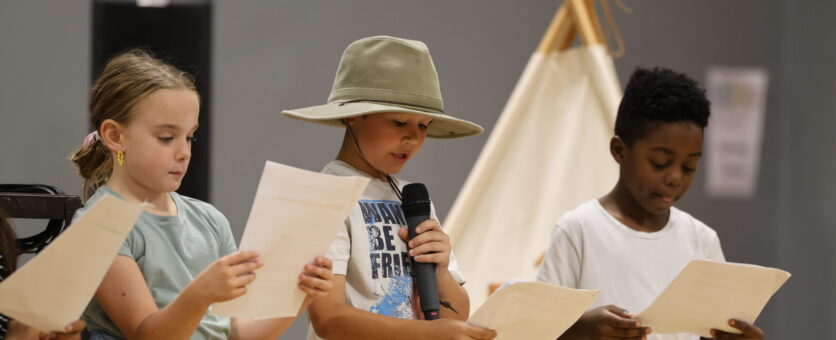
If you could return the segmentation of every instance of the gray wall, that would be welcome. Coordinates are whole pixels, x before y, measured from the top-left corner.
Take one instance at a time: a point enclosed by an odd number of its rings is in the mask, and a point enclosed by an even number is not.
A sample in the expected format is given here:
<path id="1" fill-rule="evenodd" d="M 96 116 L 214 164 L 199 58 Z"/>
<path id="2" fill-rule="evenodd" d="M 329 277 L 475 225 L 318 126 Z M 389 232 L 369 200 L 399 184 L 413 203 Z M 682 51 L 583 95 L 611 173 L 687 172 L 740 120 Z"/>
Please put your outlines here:
<path id="1" fill-rule="evenodd" d="M 80 193 L 81 182 L 74 172 L 68 157 L 87 132 L 87 100 L 90 66 L 90 3 L 78 1 L 20 1 L 0 1 L 0 118 L 0 183 L 48 183 L 56 185 L 71 193 Z"/>
<path id="2" fill-rule="evenodd" d="M 782 5 L 784 28 L 781 53 L 784 60 L 781 72 L 785 81 L 777 88 L 784 95 L 778 120 L 781 126 L 780 159 L 782 168 L 779 189 L 775 194 L 778 203 L 776 216 L 778 231 L 774 245 L 778 258 L 777 265 L 794 273 L 794 282 L 783 290 L 775 307 L 779 320 L 786 320 L 786 327 L 781 327 L 776 335 L 783 339 L 796 338 L 813 338 L 817 334 L 822 338 L 836 338 L 836 284 L 836 210 L 832 207 L 836 196 L 836 182 L 831 178 L 836 172 L 836 142 L 833 130 L 836 126 L 836 38 L 836 2 L 815 5 L 807 1 L 799 2 L 792 1 Z M 821 321 L 816 316 L 826 317 Z"/>
<path id="3" fill-rule="evenodd" d="M 767 307 L 758 322 L 771 339 L 836 339 L 836 252 L 836 212 L 831 208 L 836 187 L 831 177 L 836 171 L 833 135 L 836 103 L 836 24 L 836 4 L 832 1 L 723 1 L 630 1 L 634 15 L 615 14 L 627 42 L 627 55 L 615 62 L 623 85 L 635 66 L 665 65 L 685 72 L 702 82 L 708 65 L 759 66 L 770 70 L 770 83 L 758 195 L 748 200 L 713 198 L 705 194 L 703 173 L 680 206 L 719 231 L 728 260 L 781 267 L 795 274 Z M 226 214 L 240 238 L 264 159 L 317 171 L 336 154 L 342 131 L 280 117 L 280 110 L 325 102 L 342 49 L 354 39 L 384 33 L 428 42 L 440 74 L 447 112 L 482 124 L 489 132 L 557 6 L 557 1 L 510 2 L 497 0 L 423 1 L 217 1 L 215 9 L 212 104 L 213 122 L 211 201 Z M 69 192 L 78 193 L 81 184 L 65 159 L 87 132 L 85 111 L 90 62 L 90 4 L 85 1 L 15 1 L 0 2 L 0 141 L 5 147 L 0 150 L 0 182 L 41 182 L 57 184 Z M 427 183 L 443 220 L 488 135 L 456 140 L 431 140 L 401 175 L 405 178 Z M 304 329 L 300 323 L 283 338 L 303 339 Z"/>

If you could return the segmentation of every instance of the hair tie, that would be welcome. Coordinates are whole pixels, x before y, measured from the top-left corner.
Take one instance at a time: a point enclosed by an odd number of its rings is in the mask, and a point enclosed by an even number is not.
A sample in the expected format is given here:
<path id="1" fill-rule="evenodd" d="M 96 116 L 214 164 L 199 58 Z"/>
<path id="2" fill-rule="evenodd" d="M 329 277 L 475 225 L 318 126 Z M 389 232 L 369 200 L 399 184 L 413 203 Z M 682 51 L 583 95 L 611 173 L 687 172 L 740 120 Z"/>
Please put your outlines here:
<path id="1" fill-rule="evenodd" d="M 98 131 L 94 131 L 90 133 L 84 138 L 83 145 L 84 147 L 88 147 L 90 145 L 94 142 L 100 140 L 100 137 Z"/>

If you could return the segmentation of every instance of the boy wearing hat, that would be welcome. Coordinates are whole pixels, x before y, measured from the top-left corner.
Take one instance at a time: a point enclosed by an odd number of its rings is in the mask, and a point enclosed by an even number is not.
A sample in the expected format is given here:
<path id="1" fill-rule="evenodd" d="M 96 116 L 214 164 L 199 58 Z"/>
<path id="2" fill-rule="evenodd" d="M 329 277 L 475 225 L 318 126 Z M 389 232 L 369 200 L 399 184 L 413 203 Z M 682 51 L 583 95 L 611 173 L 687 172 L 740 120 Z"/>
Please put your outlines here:
<path id="1" fill-rule="evenodd" d="M 307 339 L 349 339 L 492 339 L 497 334 L 493 331 L 465 323 L 469 313 L 469 302 L 448 237 L 442 230 L 432 209 L 431 218 L 418 226 L 417 231 L 420 235 L 407 242 L 406 222 L 401 208 L 400 191 L 408 183 L 393 177 L 422 147 L 426 137 L 453 138 L 475 135 L 484 131 L 479 125 L 444 114 L 438 78 L 426 45 L 421 42 L 385 36 L 377 36 L 358 40 L 348 46 L 343 54 L 327 104 L 282 112 L 286 116 L 313 122 L 345 127 L 345 135 L 336 159 L 325 166 L 323 173 L 345 176 L 364 176 L 372 179 L 361 198 L 351 211 L 327 255 L 333 259 L 335 286 L 331 293 L 309 307 L 311 326 Z M 413 286 L 410 257 L 419 262 L 435 263 L 439 296 L 445 306 L 440 309 L 440 320 L 421 321 L 417 293 Z"/>

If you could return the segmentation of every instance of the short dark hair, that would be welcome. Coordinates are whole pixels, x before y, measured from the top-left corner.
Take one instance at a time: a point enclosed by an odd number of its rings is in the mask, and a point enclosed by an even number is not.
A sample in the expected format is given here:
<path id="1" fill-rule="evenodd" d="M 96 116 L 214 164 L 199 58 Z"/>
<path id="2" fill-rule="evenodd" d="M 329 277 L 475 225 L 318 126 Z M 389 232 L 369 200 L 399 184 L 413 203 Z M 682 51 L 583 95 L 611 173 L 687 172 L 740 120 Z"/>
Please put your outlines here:
<path id="1" fill-rule="evenodd" d="M 631 76 L 618 109 L 615 126 L 615 134 L 629 145 L 645 136 L 655 128 L 664 123 L 687 122 L 693 123 L 704 129 L 707 125 L 710 112 L 710 104 L 705 95 L 705 91 L 699 87 L 697 83 L 686 75 L 666 68 L 657 67 L 652 69 L 637 68 Z"/>

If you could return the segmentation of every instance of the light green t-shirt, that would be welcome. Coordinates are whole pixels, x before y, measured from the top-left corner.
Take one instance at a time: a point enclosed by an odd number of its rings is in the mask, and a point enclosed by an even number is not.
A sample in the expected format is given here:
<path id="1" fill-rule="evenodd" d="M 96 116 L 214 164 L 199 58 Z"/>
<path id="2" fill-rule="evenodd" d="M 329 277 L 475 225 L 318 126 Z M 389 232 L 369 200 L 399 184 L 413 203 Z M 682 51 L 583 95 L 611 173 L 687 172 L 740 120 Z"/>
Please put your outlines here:
<path id="1" fill-rule="evenodd" d="M 172 192 L 171 196 L 177 208 L 177 216 L 163 216 L 142 212 L 133 228 L 119 251 L 118 256 L 126 256 L 134 260 L 138 265 L 157 307 L 161 309 L 173 301 L 182 290 L 205 268 L 219 258 L 235 252 L 236 248 L 228 221 L 221 213 L 210 204 Z M 191 339 L 227 339 L 230 328 L 230 318 L 211 315 L 206 313 Z M 124 337 L 99 304 L 93 299 L 85 310 L 83 317 L 90 331 L 102 331 L 118 337 Z M 119 197 L 112 189 L 102 185 L 88 201 L 87 206 L 76 213 L 76 218 L 82 214 L 106 192 Z"/>

